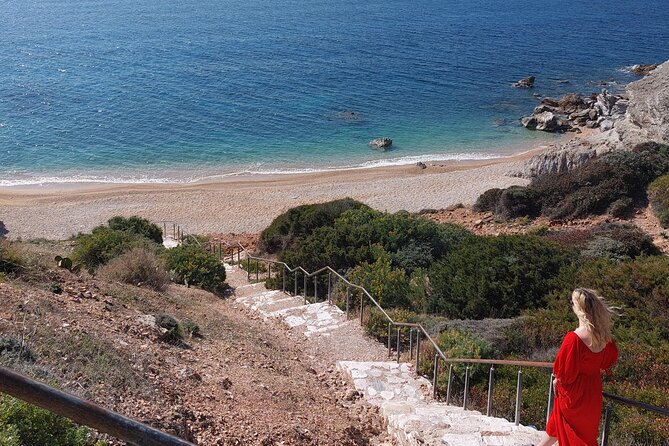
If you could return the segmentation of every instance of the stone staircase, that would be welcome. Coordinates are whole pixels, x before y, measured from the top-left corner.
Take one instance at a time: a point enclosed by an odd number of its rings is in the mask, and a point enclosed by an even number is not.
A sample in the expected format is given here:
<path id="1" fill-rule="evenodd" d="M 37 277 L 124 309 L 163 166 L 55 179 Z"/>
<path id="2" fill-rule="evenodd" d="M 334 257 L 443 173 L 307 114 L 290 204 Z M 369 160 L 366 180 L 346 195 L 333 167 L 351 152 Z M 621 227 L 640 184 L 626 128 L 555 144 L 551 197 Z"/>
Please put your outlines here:
<path id="1" fill-rule="evenodd" d="M 432 399 L 431 383 L 422 377 L 416 377 L 411 365 L 388 361 L 388 353 L 384 346 L 366 335 L 356 319 L 346 321 L 346 314 L 337 307 L 326 302 L 304 305 L 304 298 L 291 296 L 278 291 L 265 290 L 264 283 L 236 287 L 236 301 L 267 320 L 271 319 L 304 336 L 329 358 L 348 379 L 363 398 L 370 404 L 378 407 L 387 421 L 389 431 L 400 445 L 485 446 L 524 446 L 538 443 L 542 433 L 533 428 L 516 425 L 504 419 L 483 416 L 480 412 L 447 405 Z"/>

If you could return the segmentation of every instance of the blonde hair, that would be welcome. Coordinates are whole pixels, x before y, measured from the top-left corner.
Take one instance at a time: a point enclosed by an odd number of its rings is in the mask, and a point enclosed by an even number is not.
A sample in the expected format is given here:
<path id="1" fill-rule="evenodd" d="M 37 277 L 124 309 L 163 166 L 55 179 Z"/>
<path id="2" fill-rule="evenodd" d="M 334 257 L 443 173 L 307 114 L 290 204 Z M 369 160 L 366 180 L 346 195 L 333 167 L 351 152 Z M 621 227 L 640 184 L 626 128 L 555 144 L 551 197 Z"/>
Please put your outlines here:
<path id="1" fill-rule="evenodd" d="M 601 350 L 607 343 L 613 339 L 611 330 L 612 322 L 612 316 L 615 314 L 614 307 L 609 306 L 605 301 L 603 297 L 599 296 L 594 290 L 583 288 L 577 288 L 572 292 L 573 309 L 578 318 L 586 327 L 591 335 L 591 340 L 590 347 L 594 350 Z"/>

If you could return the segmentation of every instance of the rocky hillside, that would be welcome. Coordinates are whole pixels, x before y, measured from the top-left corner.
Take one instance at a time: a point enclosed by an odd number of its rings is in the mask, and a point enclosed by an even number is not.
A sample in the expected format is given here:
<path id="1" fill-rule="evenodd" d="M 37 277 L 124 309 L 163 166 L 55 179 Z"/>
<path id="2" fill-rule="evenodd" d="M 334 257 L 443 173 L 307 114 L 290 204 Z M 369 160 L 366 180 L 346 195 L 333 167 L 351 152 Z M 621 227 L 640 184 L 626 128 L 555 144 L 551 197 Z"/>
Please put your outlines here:
<path id="1" fill-rule="evenodd" d="M 530 159 L 518 175 L 531 178 L 544 173 L 568 171 L 594 157 L 615 150 L 628 150 L 640 143 L 650 141 L 669 143 L 669 60 L 653 70 L 644 78 L 629 84 L 623 97 L 618 98 L 602 94 L 592 101 L 593 107 L 605 102 L 602 98 L 618 99 L 627 108 L 622 113 L 623 107 L 618 107 L 606 116 L 598 116 L 601 123 L 596 130 L 586 133 L 581 137 L 575 138 L 563 144 L 557 144 L 549 150 Z M 535 122 L 549 114 L 553 115 L 560 110 L 553 109 L 547 111 L 545 103 L 533 116 Z M 548 127 L 558 129 L 566 125 L 562 121 Z M 572 123 L 578 124 L 579 116 L 572 117 L 573 113 L 569 115 Z M 575 114 L 590 112 L 589 108 L 585 107 Z M 596 127 L 593 120 L 593 124 L 586 127 Z M 524 118 L 527 122 L 531 118 Z"/>

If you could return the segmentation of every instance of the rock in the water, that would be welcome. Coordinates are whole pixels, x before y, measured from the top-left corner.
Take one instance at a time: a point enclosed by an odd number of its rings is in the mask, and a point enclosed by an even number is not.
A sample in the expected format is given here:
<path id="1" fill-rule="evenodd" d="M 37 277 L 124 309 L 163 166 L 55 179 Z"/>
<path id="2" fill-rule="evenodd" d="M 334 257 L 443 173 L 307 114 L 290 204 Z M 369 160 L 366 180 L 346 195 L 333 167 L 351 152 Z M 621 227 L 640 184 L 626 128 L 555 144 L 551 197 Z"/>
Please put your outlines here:
<path id="1" fill-rule="evenodd" d="M 568 123 L 560 119 L 553 113 L 549 111 L 542 111 L 538 113 L 535 112 L 532 116 L 522 118 L 521 121 L 522 125 L 529 129 L 551 132 L 566 131 L 571 127 Z"/>
<path id="2" fill-rule="evenodd" d="M 390 138 L 386 137 L 382 137 L 380 138 L 376 138 L 369 142 L 369 146 L 373 147 L 374 148 L 384 150 L 388 148 L 392 145 L 392 141 Z"/>
<path id="3" fill-rule="evenodd" d="M 639 65 L 635 65 L 631 68 L 631 72 L 636 75 L 641 76 L 646 76 L 649 74 L 659 66 L 658 64 L 637 64 Z"/>
<path id="4" fill-rule="evenodd" d="M 518 81 L 513 84 L 513 87 L 518 88 L 532 88 L 534 85 L 535 81 L 535 77 L 533 76 L 529 76 L 528 78 L 522 79 Z"/>

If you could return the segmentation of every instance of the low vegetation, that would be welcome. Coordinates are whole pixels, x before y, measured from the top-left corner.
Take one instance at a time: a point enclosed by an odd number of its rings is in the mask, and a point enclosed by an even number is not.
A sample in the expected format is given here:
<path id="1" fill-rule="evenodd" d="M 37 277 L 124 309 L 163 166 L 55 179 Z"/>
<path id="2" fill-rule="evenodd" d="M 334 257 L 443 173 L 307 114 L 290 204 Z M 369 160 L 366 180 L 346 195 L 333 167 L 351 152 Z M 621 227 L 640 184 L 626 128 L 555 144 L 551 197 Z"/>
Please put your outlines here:
<path id="1" fill-rule="evenodd" d="M 137 247 L 113 259 L 99 269 L 98 273 L 100 277 L 113 281 L 117 281 L 137 286 L 145 286 L 160 292 L 165 289 L 170 280 L 169 276 L 162 262 L 157 258 L 154 250 L 150 250 L 144 247 Z"/>
<path id="2" fill-rule="evenodd" d="M 651 205 L 654 212 L 658 218 L 661 224 L 665 228 L 669 228 L 669 175 L 663 175 L 651 183 L 648 190 L 648 194 Z"/>
<path id="3" fill-rule="evenodd" d="M 638 204 L 644 204 L 646 200 L 646 189 L 650 183 L 669 172 L 669 146 L 655 143 L 644 143 L 629 151 L 613 152 L 590 160 L 581 166 L 568 172 L 545 174 L 534 179 L 528 187 L 514 186 L 507 189 L 491 189 L 480 196 L 475 205 L 476 210 L 493 212 L 499 219 L 510 219 L 527 216 L 532 218 L 543 215 L 553 219 L 564 219 L 579 218 L 607 213 L 617 216 L 622 216 L 628 213 Z"/>
<path id="4" fill-rule="evenodd" d="M 226 275 L 224 266 L 214 254 L 204 251 L 198 244 L 186 244 L 166 251 L 164 258 L 165 260 L 165 266 L 172 276 L 175 282 L 182 283 L 188 286 L 196 286 L 211 292 L 222 292 L 227 288 L 227 284 L 225 283 Z"/>

